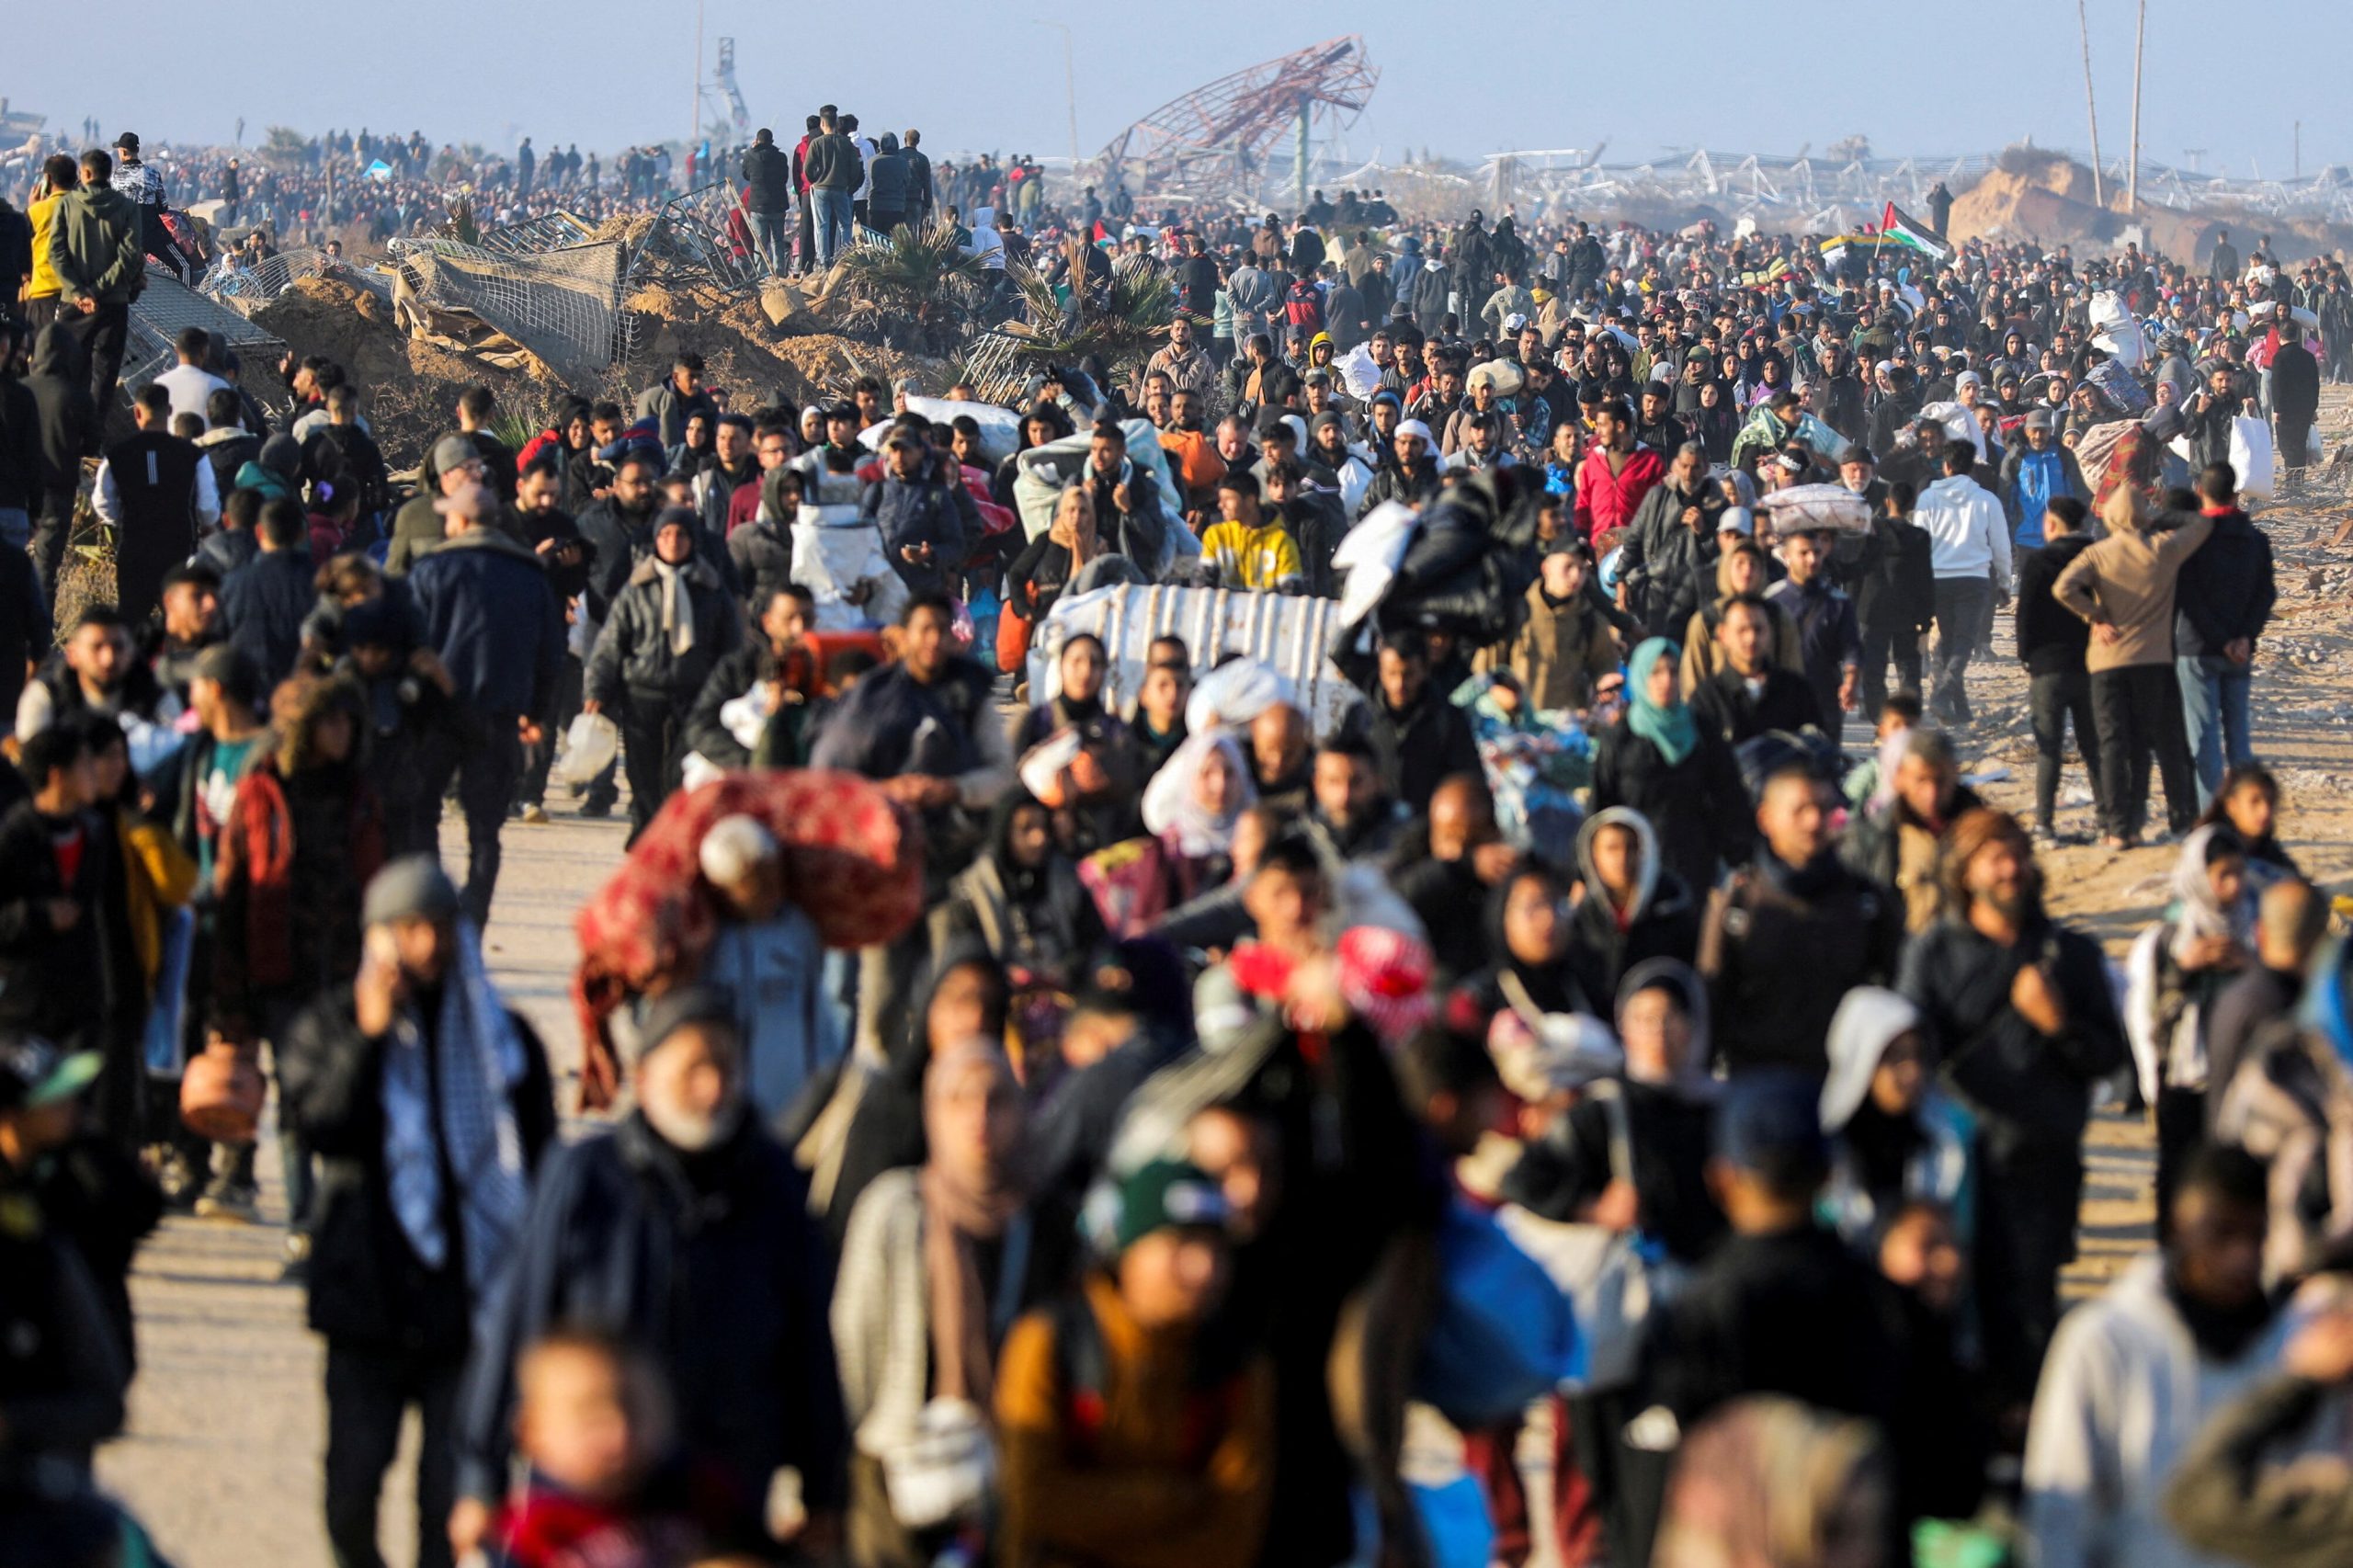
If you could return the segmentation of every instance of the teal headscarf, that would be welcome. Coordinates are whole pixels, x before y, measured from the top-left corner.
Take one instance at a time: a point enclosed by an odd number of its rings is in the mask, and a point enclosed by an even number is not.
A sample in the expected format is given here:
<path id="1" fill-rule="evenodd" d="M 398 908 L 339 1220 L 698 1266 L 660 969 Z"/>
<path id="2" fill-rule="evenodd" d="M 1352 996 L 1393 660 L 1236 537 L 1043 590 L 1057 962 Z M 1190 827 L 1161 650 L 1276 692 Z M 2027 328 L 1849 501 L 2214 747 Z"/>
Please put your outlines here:
<path id="1" fill-rule="evenodd" d="M 1629 662 L 1627 722 L 1633 733 L 1654 744 L 1670 766 L 1679 766 L 1698 745 L 1699 731 L 1688 705 L 1679 700 L 1668 707 L 1653 702 L 1647 690 L 1652 669 L 1663 659 L 1680 659 L 1680 647 L 1668 638 L 1654 637 L 1638 645 Z"/>

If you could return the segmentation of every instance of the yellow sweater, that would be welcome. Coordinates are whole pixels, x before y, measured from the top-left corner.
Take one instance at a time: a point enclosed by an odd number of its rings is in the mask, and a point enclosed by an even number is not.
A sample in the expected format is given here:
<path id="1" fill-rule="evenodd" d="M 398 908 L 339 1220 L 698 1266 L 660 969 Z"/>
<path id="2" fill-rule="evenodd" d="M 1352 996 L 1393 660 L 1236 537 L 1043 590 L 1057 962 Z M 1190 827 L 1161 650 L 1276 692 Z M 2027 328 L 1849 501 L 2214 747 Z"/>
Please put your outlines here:
<path id="1" fill-rule="evenodd" d="M 49 261 L 50 230 L 63 196 L 57 194 L 33 201 L 27 208 L 33 233 L 32 248 L 33 267 L 27 296 L 31 299 L 57 298 L 61 291 L 61 282 Z"/>
<path id="2" fill-rule="evenodd" d="M 185 905 L 192 895 L 198 878 L 198 867 L 166 828 L 128 810 L 117 812 L 118 838 L 128 873 L 127 909 L 133 945 L 145 982 L 153 989 L 161 960 L 163 910 Z"/>
<path id="3" fill-rule="evenodd" d="M 1084 1287 L 1103 1340 L 1105 1372 L 1100 1421 L 1082 1444 L 1066 1427 L 1070 1401 L 1060 1387 L 1053 1312 L 1035 1311 L 1016 1324 L 1000 1358 L 995 1394 L 1002 1453 L 1003 1512 L 999 1562 L 1006 1568 L 1250 1568 L 1257 1560 L 1269 1513 L 1275 1455 L 1272 1370 L 1262 1355 L 1245 1366 L 1230 1396 L 1191 1388 L 1192 1347 L 1187 1333 L 1146 1332 L 1129 1316 L 1112 1282 L 1095 1273 Z M 1204 1433 L 1205 1417 L 1220 1425 Z"/>

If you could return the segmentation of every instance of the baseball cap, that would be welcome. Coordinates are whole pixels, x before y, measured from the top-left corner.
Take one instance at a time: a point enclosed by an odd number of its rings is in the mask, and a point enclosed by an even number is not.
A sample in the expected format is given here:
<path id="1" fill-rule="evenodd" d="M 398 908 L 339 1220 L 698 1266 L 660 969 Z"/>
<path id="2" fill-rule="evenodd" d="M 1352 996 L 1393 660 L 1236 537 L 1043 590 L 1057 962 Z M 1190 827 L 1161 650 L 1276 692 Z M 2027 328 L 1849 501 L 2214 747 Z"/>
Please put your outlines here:
<path id="1" fill-rule="evenodd" d="M 0 1110 L 35 1109 L 60 1103 L 83 1092 L 99 1076 L 103 1058 L 96 1051 L 66 1053 L 50 1040 L 37 1035 L 17 1035 L 0 1040 Z"/>
<path id="2" fill-rule="evenodd" d="M 1841 449 L 1837 455 L 1837 461 L 1840 466 L 1855 463 L 1876 467 L 1876 458 L 1867 448 L 1858 443 L 1848 443 Z"/>
<path id="3" fill-rule="evenodd" d="M 1218 1182 L 1189 1162 L 1164 1158 L 1149 1162 L 1115 1185 L 1100 1186 L 1088 1202 L 1088 1227 L 1101 1251 L 1114 1256 L 1123 1254 L 1137 1242 L 1156 1232 L 1175 1228 L 1222 1228 L 1231 1218 L 1231 1209 Z"/>
<path id="4" fill-rule="evenodd" d="M 1820 1123 L 1818 1085 L 1813 1076 L 1793 1069 L 1765 1069 L 1732 1077 L 1716 1119 L 1718 1155 L 1736 1169 L 1771 1173 L 1819 1172 L 1827 1166 L 1828 1152 Z"/>
<path id="5" fill-rule="evenodd" d="M 1522 312 L 1510 312 L 1505 317 L 1503 324 L 1506 332 L 1516 335 L 1528 325 L 1528 317 Z"/>
<path id="6" fill-rule="evenodd" d="M 1750 508 L 1739 506 L 1729 506 L 1720 514 L 1717 533 L 1733 532 L 1745 537 L 1754 535 L 1754 515 Z"/>
<path id="7" fill-rule="evenodd" d="M 432 462 L 436 472 L 446 472 L 481 460 L 481 452 L 469 437 L 462 435 L 449 435 L 438 439 L 432 449 Z"/>

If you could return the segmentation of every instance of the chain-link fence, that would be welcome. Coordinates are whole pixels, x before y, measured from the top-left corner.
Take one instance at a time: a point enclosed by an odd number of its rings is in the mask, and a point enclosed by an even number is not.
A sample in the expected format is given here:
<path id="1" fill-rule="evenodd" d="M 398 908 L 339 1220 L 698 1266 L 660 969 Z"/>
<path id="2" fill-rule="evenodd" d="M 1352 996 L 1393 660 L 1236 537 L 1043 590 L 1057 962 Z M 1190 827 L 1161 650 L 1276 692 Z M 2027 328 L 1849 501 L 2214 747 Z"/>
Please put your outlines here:
<path id="1" fill-rule="evenodd" d="M 631 324 L 623 304 L 624 247 L 615 240 L 535 252 L 508 253 L 439 238 L 392 241 L 393 256 L 426 306 L 466 311 L 530 351 L 563 381 L 587 385 L 629 354 Z"/>
<path id="2" fill-rule="evenodd" d="M 120 385 L 137 389 L 176 364 L 175 340 L 185 327 L 199 326 L 238 356 L 242 366 L 270 366 L 287 350 L 284 342 L 235 311 L 152 266 L 147 270 L 145 287 L 131 306 Z M 271 384 L 267 377 L 244 376 L 243 384 L 256 390 Z"/>
<path id="3" fill-rule="evenodd" d="M 233 253 L 220 257 L 196 285 L 199 291 L 247 315 L 279 297 L 303 277 L 326 276 L 371 290 L 389 301 L 393 290 L 392 278 L 386 273 L 341 262 L 330 262 L 320 248 L 304 246 L 289 248 L 250 265 Z"/>
<path id="4" fill-rule="evenodd" d="M 630 284 L 711 282 L 744 292 L 756 288 L 767 275 L 767 267 L 756 251 L 747 214 L 742 210 L 736 188 L 725 182 L 715 182 L 665 202 L 631 254 L 629 263 Z"/>

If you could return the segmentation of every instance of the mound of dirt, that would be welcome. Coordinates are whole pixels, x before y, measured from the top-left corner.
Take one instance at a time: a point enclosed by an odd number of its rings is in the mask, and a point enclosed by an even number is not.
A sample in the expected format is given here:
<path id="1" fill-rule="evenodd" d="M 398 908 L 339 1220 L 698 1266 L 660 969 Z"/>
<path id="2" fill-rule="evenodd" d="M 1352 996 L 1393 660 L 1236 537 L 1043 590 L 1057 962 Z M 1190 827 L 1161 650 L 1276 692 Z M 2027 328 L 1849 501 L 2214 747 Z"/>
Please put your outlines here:
<path id="1" fill-rule="evenodd" d="M 285 341 L 298 358 L 318 354 L 342 365 L 364 392 L 409 374 L 405 339 L 392 322 L 390 303 L 369 290 L 330 278 L 302 278 L 253 316 L 254 322 Z"/>
<path id="2" fill-rule="evenodd" d="M 2021 185 L 2046 190 L 2073 201 L 2096 205 L 2097 184 L 2091 169 L 2059 152 L 2017 143 L 2006 147 L 1996 158 L 1995 175 L 2006 176 Z"/>
<path id="3" fill-rule="evenodd" d="M 1949 223 L 1949 237 L 1958 244 L 1975 238 L 2034 241 L 2047 245 L 2111 243 L 2125 224 L 2122 216 L 2091 204 L 2087 182 L 2083 199 L 2075 198 L 2057 187 L 2073 185 L 2071 177 L 2049 168 L 2031 177 L 1997 167 L 1955 199 Z"/>
<path id="4" fill-rule="evenodd" d="M 736 299 L 716 290 L 677 290 L 651 285 L 633 293 L 626 304 L 633 315 L 631 357 L 625 369 L 628 386 L 638 389 L 661 380 L 681 350 L 703 356 L 707 385 L 728 391 L 738 408 L 786 398 L 796 403 L 847 395 L 850 384 L 865 374 L 889 381 L 910 375 L 928 388 L 945 392 L 945 363 L 823 330 L 823 315 L 803 312 L 781 329 L 771 324 L 756 299 Z"/>

